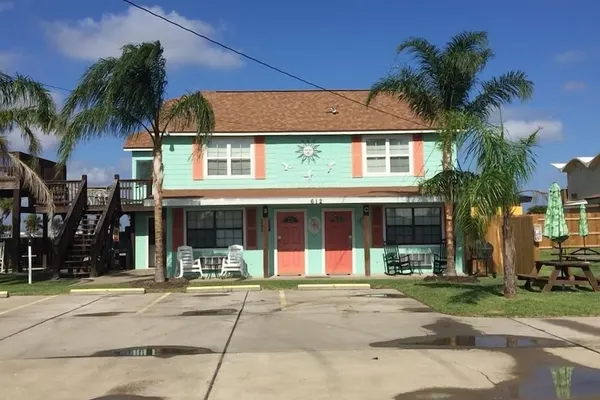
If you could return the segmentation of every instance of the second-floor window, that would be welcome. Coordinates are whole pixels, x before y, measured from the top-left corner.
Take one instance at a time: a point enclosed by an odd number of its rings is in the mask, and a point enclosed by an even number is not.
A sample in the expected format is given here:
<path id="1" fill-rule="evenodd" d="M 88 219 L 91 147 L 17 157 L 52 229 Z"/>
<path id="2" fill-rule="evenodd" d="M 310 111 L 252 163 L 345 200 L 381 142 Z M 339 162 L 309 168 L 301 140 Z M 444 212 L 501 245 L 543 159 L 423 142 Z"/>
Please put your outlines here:
<path id="1" fill-rule="evenodd" d="M 396 138 L 367 138 L 365 141 L 365 161 L 366 175 L 406 174 L 410 174 L 410 142 L 408 138 L 404 137 Z"/>
<path id="2" fill-rule="evenodd" d="M 252 142 L 251 138 L 241 138 L 227 139 L 216 138 L 209 141 L 206 152 L 207 176 L 251 176 L 252 172 L 252 155 L 251 157 Z"/>

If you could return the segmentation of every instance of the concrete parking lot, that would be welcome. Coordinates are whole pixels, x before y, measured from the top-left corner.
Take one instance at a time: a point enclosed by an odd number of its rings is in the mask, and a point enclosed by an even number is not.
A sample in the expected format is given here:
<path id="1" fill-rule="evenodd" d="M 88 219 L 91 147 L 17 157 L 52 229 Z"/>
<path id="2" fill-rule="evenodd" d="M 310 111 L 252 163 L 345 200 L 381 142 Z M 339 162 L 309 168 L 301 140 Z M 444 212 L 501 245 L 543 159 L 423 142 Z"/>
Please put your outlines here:
<path id="1" fill-rule="evenodd" d="M 63 400 L 234 399 L 558 399 L 566 389 L 572 399 L 598 399 L 600 395 L 600 320 L 596 318 L 560 319 L 453 318 L 435 313 L 421 304 L 394 291 L 270 291 L 215 294 L 158 294 L 111 296 L 14 297 L 0 300 L 0 399 L 32 399 Z"/>

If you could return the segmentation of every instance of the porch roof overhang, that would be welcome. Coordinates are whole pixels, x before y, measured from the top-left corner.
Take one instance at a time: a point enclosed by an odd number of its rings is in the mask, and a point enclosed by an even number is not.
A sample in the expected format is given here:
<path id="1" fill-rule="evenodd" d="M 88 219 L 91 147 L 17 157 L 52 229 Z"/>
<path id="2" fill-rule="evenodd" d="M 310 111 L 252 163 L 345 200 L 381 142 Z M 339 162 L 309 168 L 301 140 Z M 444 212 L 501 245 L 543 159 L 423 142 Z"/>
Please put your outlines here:
<path id="1" fill-rule="evenodd" d="M 422 195 L 418 187 L 367 187 L 365 188 L 295 188 L 261 189 L 196 190 L 165 190 L 163 196 L 163 206 L 177 207 L 200 206 L 247 205 L 303 205 L 328 204 L 332 205 L 347 204 L 382 204 L 405 203 L 439 203 L 444 200 L 439 197 Z M 145 204 L 149 206 L 153 205 L 153 199 L 148 199 Z"/>

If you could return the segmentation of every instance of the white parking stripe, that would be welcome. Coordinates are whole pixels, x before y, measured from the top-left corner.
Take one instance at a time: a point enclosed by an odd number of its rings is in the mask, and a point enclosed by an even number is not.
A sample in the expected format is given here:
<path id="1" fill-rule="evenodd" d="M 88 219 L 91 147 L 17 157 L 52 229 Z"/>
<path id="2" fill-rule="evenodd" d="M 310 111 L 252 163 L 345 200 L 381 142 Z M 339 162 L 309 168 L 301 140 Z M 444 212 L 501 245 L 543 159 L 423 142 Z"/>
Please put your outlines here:
<path id="1" fill-rule="evenodd" d="M 7 314 L 11 312 L 19 310 L 30 306 L 36 304 L 46 301 L 55 297 L 57 296 L 55 295 L 53 296 L 49 296 L 45 298 L 34 301 L 17 307 L 7 310 L 0 312 L 0 316 L 3 315 Z"/>

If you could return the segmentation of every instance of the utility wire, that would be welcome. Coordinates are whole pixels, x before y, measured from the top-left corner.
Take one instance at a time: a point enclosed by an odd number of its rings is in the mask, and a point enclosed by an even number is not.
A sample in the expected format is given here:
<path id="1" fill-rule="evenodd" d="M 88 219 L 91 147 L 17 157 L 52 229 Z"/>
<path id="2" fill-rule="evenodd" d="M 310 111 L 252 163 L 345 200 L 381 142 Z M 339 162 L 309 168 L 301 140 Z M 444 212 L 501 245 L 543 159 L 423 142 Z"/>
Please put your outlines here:
<path id="1" fill-rule="evenodd" d="M 48 84 L 42 83 L 40 83 L 44 86 L 48 88 L 50 88 L 64 91 L 68 92 L 72 92 L 74 90 L 61 87 Z"/>
<path id="2" fill-rule="evenodd" d="M 132 6 L 166 22 L 205 40 L 213 44 L 263 66 L 298 81 L 315 88 L 332 94 L 357 104 L 370 108 L 374 110 L 393 117 L 420 125 L 427 128 L 431 128 L 431 127 L 418 121 L 412 120 L 366 104 L 357 100 L 353 99 L 338 92 L 331 90 L 300 77 L 300 76 L 293 74 L 247 54 L 234 49 L 231 47 L 195 31 L 152 11 L 129 0 L 120 0 Z"/>

